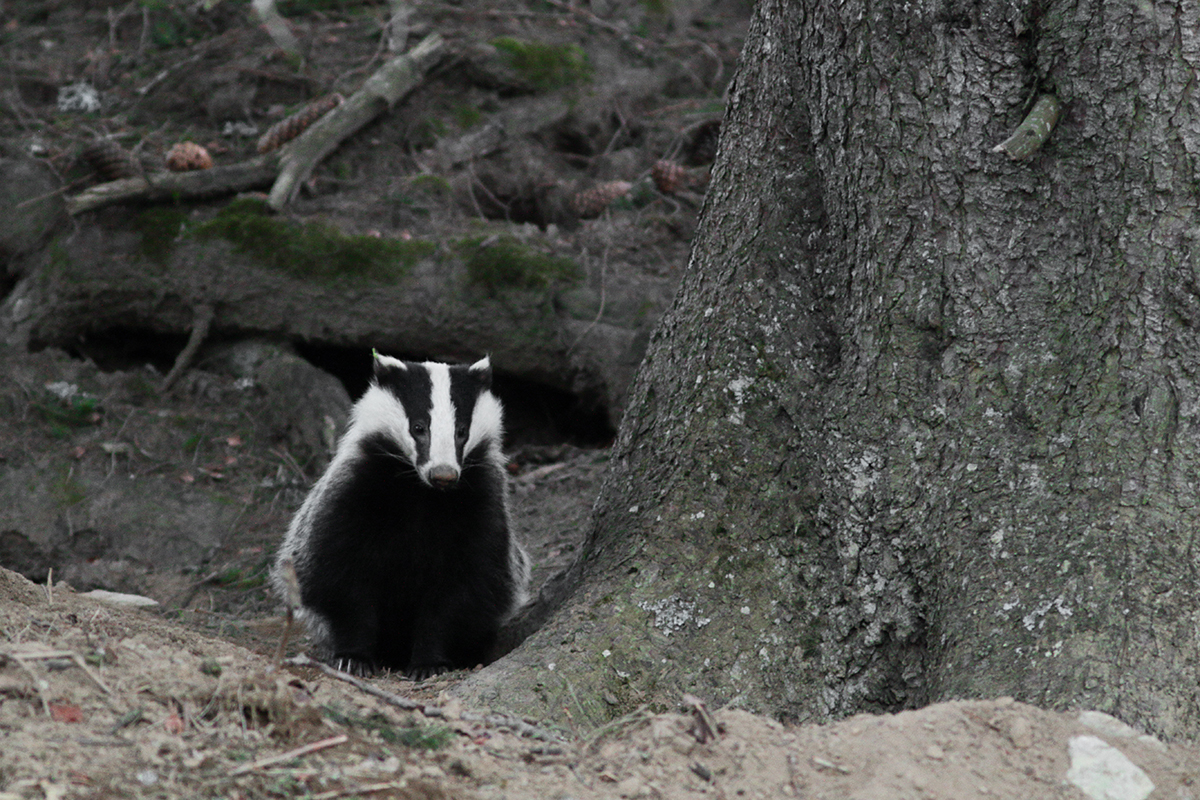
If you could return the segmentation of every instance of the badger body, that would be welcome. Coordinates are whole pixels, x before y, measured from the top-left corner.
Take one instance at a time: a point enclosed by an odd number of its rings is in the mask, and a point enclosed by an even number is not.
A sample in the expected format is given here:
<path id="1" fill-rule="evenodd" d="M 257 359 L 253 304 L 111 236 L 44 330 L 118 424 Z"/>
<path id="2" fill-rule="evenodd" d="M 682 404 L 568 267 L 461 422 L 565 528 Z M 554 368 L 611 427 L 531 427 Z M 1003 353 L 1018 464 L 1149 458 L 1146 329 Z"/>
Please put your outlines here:
<path id="1" fill-rule="evenodd" d="M 471 667 L 488 660 L 500 625 L 527 601 L 528 558 L 508 529 L 505 462 L 501 453 L 502 408 L 490 390 L 491 368 L 487 358 L 469 366 L 406 362 L 376 354 L 373 382 L 353 408 L 349 425 L 326 472 L 314 486 L 289 526 L 272 575 L 278 593 L 285 593 L 281 564 L 291 558 L 300 587 L 301 614 L 323 657 L 343 669 L 363 674 L 382 668 L 401 670 L 417 680 L 453 668 Z"/>

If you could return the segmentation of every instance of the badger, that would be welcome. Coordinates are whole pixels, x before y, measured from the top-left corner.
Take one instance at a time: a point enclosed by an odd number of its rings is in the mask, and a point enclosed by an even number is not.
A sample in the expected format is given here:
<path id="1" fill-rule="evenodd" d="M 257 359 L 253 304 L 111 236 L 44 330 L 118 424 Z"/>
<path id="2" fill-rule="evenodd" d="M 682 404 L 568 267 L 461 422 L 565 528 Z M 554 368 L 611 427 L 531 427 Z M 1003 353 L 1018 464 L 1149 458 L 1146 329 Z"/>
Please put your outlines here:
<path id="1" fill-rule="evenodd" d="M 365 394 L 354 404 L 347 428 L 326 471 L 310 491 L 288 528 L 271 574 L 275 591 L 285 596 L 284 563 L 290 558 L 300 589 L 300 614 L 322 658 L 340 669 L 364 676 L 383 668 L 402 672 L 416 681 L 451 669 L 468 668 L 487 662 L 499 629 L 528 600 L 529 558 L 510 532 L 507 508 L 507 474 L 501 448 L 503 407 L 491 390 L 492 369 L 488 357 L 468 365 L 408 362 L 374 353 L 374 376 Z"/>

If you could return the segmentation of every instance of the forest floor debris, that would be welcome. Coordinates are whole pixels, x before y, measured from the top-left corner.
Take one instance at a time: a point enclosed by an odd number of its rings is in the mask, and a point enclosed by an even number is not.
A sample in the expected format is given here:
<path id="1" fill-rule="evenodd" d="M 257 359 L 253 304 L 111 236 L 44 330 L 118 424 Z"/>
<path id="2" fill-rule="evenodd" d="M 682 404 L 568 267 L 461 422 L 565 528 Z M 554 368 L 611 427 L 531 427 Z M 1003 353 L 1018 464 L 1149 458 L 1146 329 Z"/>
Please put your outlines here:
<path id="1" fill-rule="evenodd" d="M 1114 800 L 1200 797 L 1200 750 L 1193 744 L 1160 742 L 1098 712 L 1050 712 L 1006 698 L 950 702 L 892 715 L 860 715 L 831 724 L 791 726 L 735 708 L 708 710 L 700 697 L 681 698 L 678 714 L 641 710 L 589 735 L 545 729 L 483 710 L 465 708 L 442 692 L 456 680 L 453 674 L 417 684 L 386 675 L 366 682 L 380 692 L 368 693 L 313 666 L 290 665 L 272 672 L 269 658 L 145 611 L 103 604 L 58 585 L 52 594 L 14 573 L 0 569 L 0 798 L 267 798 L 271 797 L 568 798 L 808 798 L 816 800 L 1103 798 Z M 413 706 L 439 708 L 435 717 L 398 707 L 375 693 L 411 698 Z"/>

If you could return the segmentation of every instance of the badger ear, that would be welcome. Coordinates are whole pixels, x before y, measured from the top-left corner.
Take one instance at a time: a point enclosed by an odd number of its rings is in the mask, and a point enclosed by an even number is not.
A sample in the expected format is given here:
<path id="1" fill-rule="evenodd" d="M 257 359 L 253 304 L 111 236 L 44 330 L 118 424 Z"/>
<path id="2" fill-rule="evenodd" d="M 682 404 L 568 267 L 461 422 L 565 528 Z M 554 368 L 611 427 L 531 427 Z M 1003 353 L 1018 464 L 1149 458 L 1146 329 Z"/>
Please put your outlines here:
<path id="1" fill-rule="evenodd" d="M 470 365 L 469 370 L 470 374 L 480 381 L 484 389 L 490 390 L 492 382 L 492 372 L 489 357 L 485 357 Z"/>
<path id="2" fill-rule="evenodd" d="M 399 369 L 403 371 L 407 371 L 407 365 L 401 360 L 388 356 L 380 354 L 377 350 L 372 349 L 373 369 L 374 376 L 378 379 L 383 373 L 391 369 Z"/>

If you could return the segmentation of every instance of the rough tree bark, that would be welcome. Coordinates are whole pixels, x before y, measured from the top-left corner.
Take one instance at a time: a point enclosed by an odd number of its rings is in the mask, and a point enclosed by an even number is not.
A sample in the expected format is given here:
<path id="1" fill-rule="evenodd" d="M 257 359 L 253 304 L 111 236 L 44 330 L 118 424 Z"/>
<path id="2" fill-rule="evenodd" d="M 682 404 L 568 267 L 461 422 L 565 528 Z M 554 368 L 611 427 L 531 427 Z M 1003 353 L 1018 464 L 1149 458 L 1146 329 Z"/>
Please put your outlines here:
<path id="1" fill-rule="evenodd" d="M 1200 6 L 1089 1 L 983 4 L 928 0 L 907 4 L 762 0 L 744 50 L 700 231 L 678 298 L 652 340 L 621 429 L 576 595 L 543 630 L 464 689 L 476 699 L 596 724 L 646 702 L 672 704 L 683 690 L 801 721 L 914 706 L 946 698 L 1005 695 L 1054 707 L 1092 706 L 1169 736 L 1197 734 L 1197 492 L 1200 443 L 1193 420 L 1200 400 L 1200 291 L 1197 277 Z M 1056 94 L 1064 113 L 1046 145 L 1023 162 L 990 151 L 1021 122 L 1037 92 Z"/>

